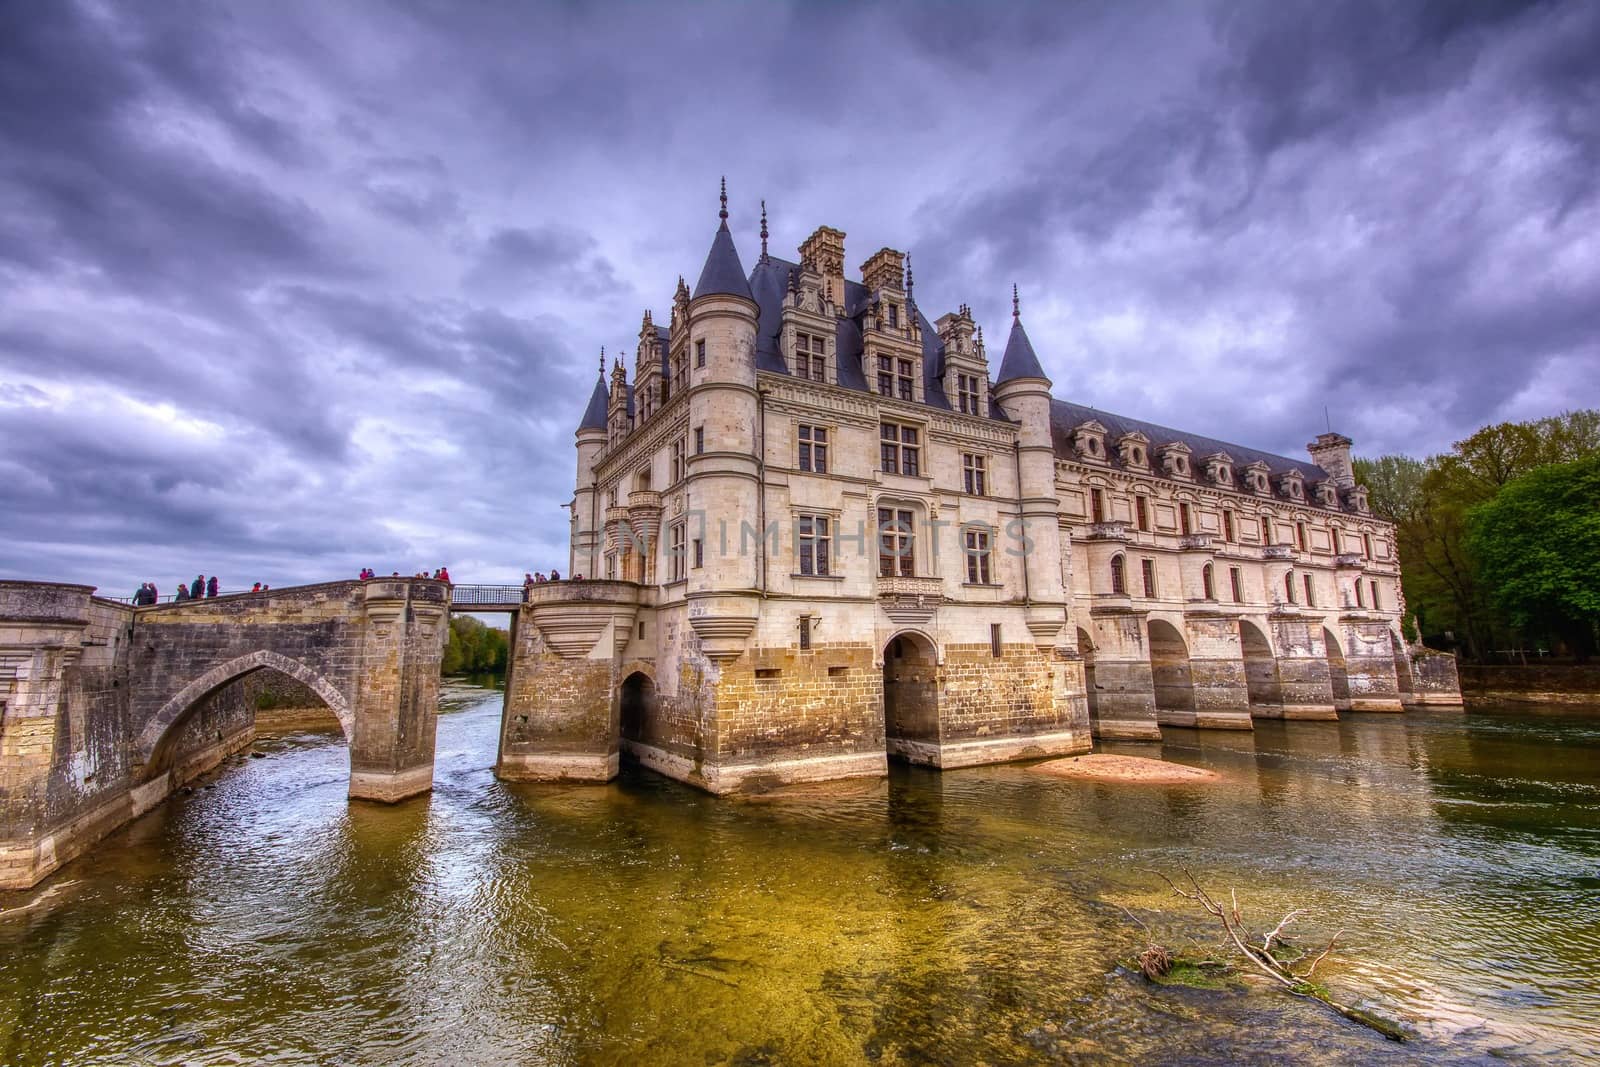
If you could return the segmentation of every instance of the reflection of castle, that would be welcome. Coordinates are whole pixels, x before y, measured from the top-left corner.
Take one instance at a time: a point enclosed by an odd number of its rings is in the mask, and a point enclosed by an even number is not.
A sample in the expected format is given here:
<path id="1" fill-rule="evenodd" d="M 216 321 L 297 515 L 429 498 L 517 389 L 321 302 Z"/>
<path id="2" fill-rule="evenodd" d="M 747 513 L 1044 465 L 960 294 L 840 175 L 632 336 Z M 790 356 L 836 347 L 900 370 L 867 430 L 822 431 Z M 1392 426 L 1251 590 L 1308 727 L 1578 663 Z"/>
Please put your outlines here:
<path id="1" fill-rule="evenodd" d="M 908 257 L 886 247 L 865 260 L 860 282 L 844 278 L 844 233 L 822 226 L 801 246 L 798 264 L 769 256 L 763 213 L 760 258 L 747 276 L 728 228 L 725 196 L 721 223 L 693 292 L 680 277 L 667 327 L 643 317 L 632 382 L 620 361 L 598 382 L 578 430 L 570 569 L 588 580 L 534 587 L 519 622 L 500 767 L 505 776 L 609 777 L 621 745 L 658 770 L 720 792 L 759 782 L 882 773 L 886 752 L 944 767 L 1087 749 L 1092 725 L 1099 736 L 1157 737 L 1157 723 L 1248 728 L 1252 717 L 1333 717 L 1336 708 L 1399 710 L 1399 594 L 1390 526 L 1372 516 L 1351 474 L 1349 440 L 1326 433 L 1309 447 L 1318 467 L 1054 400 L 1016 308 L 998 373 L 992 376 L 982 334 L 965 305 L 930 322 L 917 307 Z"/>

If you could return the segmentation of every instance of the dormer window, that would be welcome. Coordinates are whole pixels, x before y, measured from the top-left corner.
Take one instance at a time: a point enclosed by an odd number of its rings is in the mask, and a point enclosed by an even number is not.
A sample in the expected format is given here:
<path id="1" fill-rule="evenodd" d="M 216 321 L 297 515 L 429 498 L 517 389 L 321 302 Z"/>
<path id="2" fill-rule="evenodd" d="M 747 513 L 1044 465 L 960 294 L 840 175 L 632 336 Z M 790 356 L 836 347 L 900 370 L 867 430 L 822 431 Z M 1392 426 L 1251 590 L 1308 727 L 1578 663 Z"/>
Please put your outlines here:
<path id="1" fill-rule="evenodd" d="M 958 374 L 958 407 L 962 413 L 975 415 L 980 413 L 980 380 L 978 375 Z"/>
<path id="2" fill-rule="evenodd" d="M 1098 456 L 1099 452 L 1099 440 L 1090 436 L 1087 441 L 1088 447 L 1088 451 L 1091 455 Z"/>
<path id="3" fill-rule="evenodd" d="M 795 341 L 794 368 L 797 376 L 824 383 L 827 379 L 827 348 L 825 339 L 820 335 L 797 332 Z"/>
<path id="4" fill-rule="evenodd" d="M 1303 499 L 1304 493 L 1304 486 L 1303 475 L 1297 470 L 1291 470 L 1280 476 L 1279 485 L 1284 495 L 1290 499 L 1297 500 Z"/>
<path id="5" fill-rule="evenodd" d="M 898 329 L 899 325 L 899 310 L 897 305 L 891 303 L 887 305 L 887 324 L 890 329 Z"/>
<path id="6" fill-rule="evenodd" d="M 898 358 L 890 356 L 879 356 L 877 360 L 877 383 L 879 395 L 897 397 L 902 400 L 909 401 L 914 400 L 914 362 L 908 358 Z"/>
<path id="7" fill-rule="evenodd" d="M 1145 467 L 1147 462 L 1146 451 L 1149 441 L 1143 434 L 1136 431 L 1123 435 L 1118 441 L 1118 446 L 1122 463 L 1126 466 L 1133 467 Z"/>
<path id="8" fill-rule="evenodd" d="M 1158 453 L 1164 472 L 1171 477 L 1187 478 L 1190 472 L 1189 463 L 1189 447 L 1181 442 L 1175 441 L 1164 445 L 1160 448 Z"/>

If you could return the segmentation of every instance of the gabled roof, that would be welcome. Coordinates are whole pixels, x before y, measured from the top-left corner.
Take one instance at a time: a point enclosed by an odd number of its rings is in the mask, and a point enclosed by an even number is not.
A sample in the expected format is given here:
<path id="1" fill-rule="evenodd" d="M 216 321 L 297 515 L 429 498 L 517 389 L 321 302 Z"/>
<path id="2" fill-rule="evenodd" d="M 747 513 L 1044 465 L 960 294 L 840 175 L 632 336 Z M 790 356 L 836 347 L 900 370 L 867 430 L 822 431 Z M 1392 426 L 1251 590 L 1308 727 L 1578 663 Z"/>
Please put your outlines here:
<path id="1" fill-rule="evenodd" d="M 995 384 L 1021 378 L 1048 379 L 1018 317 L 1014 317 L 1012 326 Z"/>
<path id="2" fill-rule="evenodd" d="M 753 300 L 752 293 L 728 227 L 725 217 L 715 236 L 698 281 L 693 292 L 693 298 L 716 294 L 736 295 Z"/>
<path id="3" fill-rule="evenodd" d="M 607 413 L 609 397 L 604 376 L 600 375 L 577 430 L 592 429 L 606 430 L 607 426 Z"/>

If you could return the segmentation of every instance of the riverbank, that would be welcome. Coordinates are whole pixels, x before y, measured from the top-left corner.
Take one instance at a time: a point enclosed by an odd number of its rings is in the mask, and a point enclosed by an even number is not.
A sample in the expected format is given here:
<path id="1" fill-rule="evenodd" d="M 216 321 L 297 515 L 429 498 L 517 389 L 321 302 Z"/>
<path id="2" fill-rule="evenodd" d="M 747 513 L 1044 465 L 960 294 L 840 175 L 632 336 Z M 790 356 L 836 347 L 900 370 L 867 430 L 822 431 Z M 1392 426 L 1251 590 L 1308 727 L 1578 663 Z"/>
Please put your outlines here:
<path id="1" fill-rule="evenodd" d="M 1468 707 L 1488 707 L 1509 704 L 1559 705 L 1573 707 L 1600 706 L 1600 665 L 1543 664 L 1535 662 L 1528 664 L 1489 665 L 1461 664 L 1458 668 L 1463 699 Z"/>

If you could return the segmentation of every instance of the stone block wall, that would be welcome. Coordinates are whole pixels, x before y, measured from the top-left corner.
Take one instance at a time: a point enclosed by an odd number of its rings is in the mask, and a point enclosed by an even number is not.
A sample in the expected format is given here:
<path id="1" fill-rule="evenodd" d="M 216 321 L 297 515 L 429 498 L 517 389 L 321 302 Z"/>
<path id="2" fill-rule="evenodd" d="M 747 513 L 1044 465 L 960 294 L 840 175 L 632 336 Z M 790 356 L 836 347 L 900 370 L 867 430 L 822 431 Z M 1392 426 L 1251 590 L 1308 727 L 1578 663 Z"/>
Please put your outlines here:
<path id="1" fill-rule="evenodd" d="M 607 781 L 617 772 L 617 713 L 614 691 L 620 682 L 612 655 L 563 656 L 553 647 L 523 609 L 513 624 L 497 775 L 506 780 L 554 780 Z"/>
<path id="2" fill-rule="evenodd" d="M 1448 653 L 1424 649 L 1411 656 L 1413 690 L 1411 700 L 1413 704 L 1458 707 L 1464 702 L 1456 657 Z"/>
<path id="3" fill-rule="evenodd" d="M 945 647 L 938 683 L 939 743 L 929 763 L 946 768 L 1017 759 L 1072 754 L 1088 751 L 1091 744 L 1082 660 L 1028 643 L 1002 644 L 997 657 L 989 644 L 950 644 Z"/>

